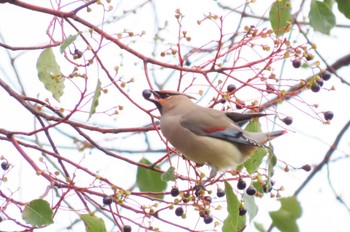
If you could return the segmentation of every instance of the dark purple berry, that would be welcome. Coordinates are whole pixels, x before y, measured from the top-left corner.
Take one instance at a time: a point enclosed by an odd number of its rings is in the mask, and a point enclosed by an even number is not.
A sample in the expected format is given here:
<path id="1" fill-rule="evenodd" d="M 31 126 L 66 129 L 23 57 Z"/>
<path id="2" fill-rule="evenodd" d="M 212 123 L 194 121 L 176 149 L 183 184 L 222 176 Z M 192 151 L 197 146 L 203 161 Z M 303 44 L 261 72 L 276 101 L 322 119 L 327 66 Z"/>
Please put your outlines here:
<path id="1" fill-rule="evenodd" d="M 191 64 L 190 60 L 188 59 L 186 59 L 185 64 L 186 66 L 190 66 Z"/>
<path id="2" fill-rule="evenodd" d="M 300 168 L 307 172 L 309 172 L 311 170 L 311 166 L 307 164 L 305 165 L 304 165 Z"/>
<path id="3" fill-rule="evenodd" d="M 183 198 L 184 199 L 182 199 L 184 203 L 186 203 L 190 201 L 190 195 L 187 191 L 187 193 L 184 193 Z"/>
<path id="4" fill-rule="evenodd" d="M 104 196 L 103 199 L 103 204 L 106 205 L 110 205 L 113 201 L 113 196 Z"/>
<path id="5" fill-rule="evenodd" d="M 324 111 L 324 116 L 325 120 L 332 120 L 334 116 L 334 115 L 332 111 L 326 111 L 325 113 Z"/>
<path id="6" fill-rule="evenodd" d="M 221 104 L 225 104 L 226 103 L 226 99 L 225 98 L 222 98 L 221 100 L 220 98 L 220 102 Z"/>
<path id="7" fill-rule="evenodd" d="M 210 196 L 205 196 L 204 199 L 206 201 L 210 204 L 212 201 L 212 197 Z"/>
<path id="8" fill-rule="evenodd" d="M 217 192 L 217 197 L 224 197 L 225 195 L 225 191 L 222 189 L 218 189 Z"/>
<path id="9" fill-rule="evenodd" d="M 236 103 L 236 108 L 238 109 L 242 109 L 245 105 L 246 104 L 242 101 L 238 100 Z"/>
<path id="10" fill-rule="evenodd" d="M 316 82 L 320 87 L 322 87 L 324 83 L 323 80 L 324 79 L 317 79 Z"/>
<path id="11" fill-rule="evenodd" d="M 182 216 L 184 213 L 184 211 L 182 207 L 177 207 L 179 208 L 176 208 L 175 212 L 176 216 Z"/>
<path id="12" fill-rule="evenodd" d="M 306 58 L 307 61 L 310 61 L 314 59 L 314 55 L 310 53 L 307 53 Z"/>
<path id="13" fill-rule="evenodd" d="M 204 187 L 200 185 L 198 187 L 197 185 L 195 192 L 195 196 L 198 197 L 201 195 L 204 195 Z"/>
<path id="14" fill-rule="evenodd" d="M 272 188 L 272 184 L 264 184 L 262 188 L 262 190 L 266 193 L 271 192 Z"/>
<path id="15" fill-rule="evenodd" d="M 331 73 L 329 71 L 325 71 L 321 74 L 321 78 L 325 81 L 328 81 L 331 77 Z"/>
<path id="16" fill-rule="evenodd" d="M 244 190 L 246 187 L 246 182 L 244 180 L 240 179 L 239 180 L 237 183 L 237 188 L 240 190 Z"/>
<path id="17" fill-rule="evenodd" d="M 299 68 L 301 65 L 301 60 L 299 59 L 294 59 L 292 62 L 293 67 L 295 68 Z"/>
<path id="18" fill-rule="evenodd" d="M 123 228 L 123 232 L 131 232 L 132 230 L 131 226 L 129 225 L 125 225 Z"/>
<path id="19" fill-rule="evenodd" d="M 255 195 L 256 194 L 256 190 L 255 187 L 251 186 L 250 186 L 246 189 L 246 193 L 251 196 Z"/>
<path id="20" fill-rule="evenodd" d="M 170 192 L 171 196 L 175 197 L 179 195 L 179 189 L 177 187 L 173 187 Z"/>
<path id="21" fill-rule="evenodd" d="M 293 121 L 293 118 L 289 116 L 286 117 L 281 120 L 287 125 L 291 125 Z"/>
<path id="22" fill-rule="evenodd" d="M 6 171 L 7 170 L 8 170 L 10 166 L 8 162 L 7 161 L 3 161 L 1 164 L 1 168 Z"/>
<path id="23" fill-rule="evenodd" d="M 233 92 L 236 88 L 237 87 L 233 84 L 229 84 L 227 87 L 227 92 Z"/>
<path id="24" fill-rule="evenodd" d="M 206 217 L 205 215 L 203 219 L 205 224 L 209 224 L 213 222 L 213 217 L 210 215 L 206 215 Z"/>
<path id="25" fill-rule="evenodd" d="M 239 209 L 239 215 L 242 216 L 246 214 L 247 212 L 247 210 L 245 208 L 241 207 Z"/>
<path id="26" fill-rule="evenodd" d="M 146 89 L 144 90 L 143 90 L 142 94 L 145 99 L 149 99 L 150 98 L 152 94 L 151 90 L 147 89 Z"/>
<path id="27" fill-rule="evenodd" d="M 313 85 L 312 83 L 311 90 L 314 92 L 319 92 L 320 91 L 320 87 L 319 84 L 315 83 Z"/>

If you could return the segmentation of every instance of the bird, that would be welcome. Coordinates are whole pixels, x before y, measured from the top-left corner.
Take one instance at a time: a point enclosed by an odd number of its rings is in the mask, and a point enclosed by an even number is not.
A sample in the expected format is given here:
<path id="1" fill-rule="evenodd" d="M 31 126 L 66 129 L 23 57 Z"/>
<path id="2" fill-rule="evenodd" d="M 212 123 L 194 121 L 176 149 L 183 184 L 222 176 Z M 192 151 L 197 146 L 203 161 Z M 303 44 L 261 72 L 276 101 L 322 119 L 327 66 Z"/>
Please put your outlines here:
<path id="1" fill-rule="evenodd" d="M 215 177 L 219 171 L 224 171 L 230 169 L 234 169 L 239 165 L 246 161 L 259 147 L 273 149 L 265 144 L 269 141 L 286 133 L 285 130 L 274 131 L 266 133 L 264 132 L 249 132 L 242 129 L 241 127 L 250 120 L 269 115 L 264 113 L 243 113 L 222 111 L 211 108 L 203 107 L 192 102 L 195 98 L 182 92 L 167 90 L 156 91 L 147 89 L 143 91 L 143 95 L 146 100 L 153 102 L 160 112 L 160 129 L 164 137 L 179 151 L 188 159 L 200 165 L 208 164 L 212 169 L 206 182 Z"/>

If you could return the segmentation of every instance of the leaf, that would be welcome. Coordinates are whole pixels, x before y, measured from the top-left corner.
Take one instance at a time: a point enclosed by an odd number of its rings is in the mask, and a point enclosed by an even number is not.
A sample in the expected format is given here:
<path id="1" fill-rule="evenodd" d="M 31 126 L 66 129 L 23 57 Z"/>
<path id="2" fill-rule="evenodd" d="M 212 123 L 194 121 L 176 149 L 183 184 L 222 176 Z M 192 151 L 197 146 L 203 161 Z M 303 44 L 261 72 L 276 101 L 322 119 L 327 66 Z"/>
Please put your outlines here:
<path id="1" fill-rule="evenodd" d="M 60 102 L 60 98 L 63 94 L 64 86 L 64 82 L 65 78 L 61 75 L 60 68 L 56 61 L 55 57 L 51 48 L 46 48 L 40 55 L 38 59 L 37 64 L 38 75 L 40 80 L 44 85 L 47 90 L 51 92 L 54 98 L 59 102 Z"/>
<path id="2" fill-rule="evenodd" d="M 22 212 L 22 217 L 26 222 L 26 223 L 30 224 L 34 226 L 41 226 L 48 225 L 53 223 L 53 212 L 51 208 L 50 209 L 50 205 L 47 201 L 40 199 L 35 199 L 37 200 L 33 200 L 28 204 L 27 204 Z"/>
<path id="3" fill-rule="evenodd" d="M 336 0 L 336 1 L 338 5 L 338 9 L 346 18 L 350 19 L 350 0 Z"/>
<path id="4" fill-rule="evenodd" d="M 279 1 L 275 1 L 272 5 L 269 14 L 269 18 L 271 25 L 272 28 L 277 36 L 280 36 L 289 31 L 290 25 L 293 21 L 293 18 L 291 12 L 291 2 L 288 0 L 283 0 Z"/>
<path id="5" fill-rule="evenodd" d="M 247 194 L 243 194 L 243 196 L 244 206 L 248 213 L 249 217 L 249 222 L 252 222 L 253 218 L 254 219 L 258 212 L 258 206 L 256 204 L 254 197 Z"/>
<path id="6" fill-rule="evenodd" d="M 269 213 L 274 225 L 280 230 L 284 232 L 298 232 L 299 230 L 296 221 L 301 215 L 302 214 L 302 210 L 300 204 L 294 195 L 293 197 L 282 198 L 278 200 L 281 202 L 281 206 L 279 210 L 269 212 Z"/>
<path id="7" fill-rule="evenodd" d="M 60 46 L 60 52 L 63 53 L 66 48 L 72 43 L 74 42 L 80 33 L 79 33 L 75 35 L 69 35 Z"/>
<path id="8" fill-rule="evenodd" d="M 252 174 L 258 169 L 262 162 L 267 152 L 268 151 L 264 148 L 258 148 L 248 160 L 243 164 L 249 174 Z M 253 119 L 255 120 L 251 120 L 244 129 L 245 130 L 251 132 L 261 132 L 261 125 L 258 119 Z"/>
<path id="9" fill-rule="evenodd" d="M 268 179 L 272 179 L 271 178 L 274 174 L 274 167 L 275 167 L 277 163 L 277 159 L 274 153 L 272 152 L 274 151 L 269 150 L 269 155 L 267 160 L 268 168 Z"/>
<path id="10" fill-rule="evenodd" d="M 258 232 L 266 232 L 266 231 L 261 223 L 254 222 L 254 225 Z"/>
<path id="11" fill-rule="evenodd" d="M 101 94 L 101 82 L 102 81 L 98 80 L 95 90 L 94 96 L 92 102 L 89 115 L 89 119 L 90 119 L 92 115 L 96 112 L 96 109 L 99 103 L 99 98 Z"/>
<path id="12" fill-rule="evenodd" d="M 335 16 L 334 15 L 330 8 L 323 2 L 312 0 L 311 3 L 309 15 L 310 24 L 315 31 L 318 31 L 325 34 L 330 34 L 330 30 L 335 26 L 336 22 Z"/>
<path id="13" fill-rule="evenodd" d="M 252 120 L 248 123 L 244 129 L 245 131 L 252 132 L 261 132 L 261 125 L 258 119 L 254 119 Z"/>
<path id="14" fill-rule="evenodd" d="M 138 167 L 136 183 L 140 190 L 140 191 L 145 192 L 161 192 L 165 190 L 167 186 L 166 182 L 162 181 L 161 177 L 161 173 L 156 172 L 147 168 L 142 167 Z M 144 158 L 142 158 L 139 162 L 147 165 L 151 164 L 151 162 Z M 150 195 L 161 199 L 165 196 L 162 194 L 158 194 L 160 195 Z M 159 168 L 158 166 L 155 167 Z"/>
<path id="15" fill-rule="evenodd" d="M 225 183 L 225 192 L 227 203 L 227 207 L 228 215 L 226 219 L 224 221 L 222 229 L 223 232 L 237 232 L 241 230 L 245 225 L 246 216 L 239 216 L 239 211 L 240 203 L 237 197 L 233 192 L 232 187 L 226 180 Z"/>
<path id="16" fill-rule="evenodd" d="M 173 167 L 169 167 L 169 169 L 165 172 L 162 174 L 161 175 L 161 180 L 165 182 L 171 181 L 175 181 L 175 177 L 174 174 L 175 168 Z"/>
<path id="17" fill-rule="evenodd" d="M 258 148 L 253 154 L 244 164 L 244 166 L 249 174 L 252 174 L 257 171 L 257 170 L 263 161 L 263 159 L 267 153 L 267 150 L 264 148 Z"/>
<path id="18" fill-rule="evenodd" d="M 83 220 L 86 230 L 86 232 L 107 232 L 106 225 L 105 227 L 105 222 L 103 221 L 104 220 L 93 215 L 87 214 L 79 214 L 80 218 Z"/>

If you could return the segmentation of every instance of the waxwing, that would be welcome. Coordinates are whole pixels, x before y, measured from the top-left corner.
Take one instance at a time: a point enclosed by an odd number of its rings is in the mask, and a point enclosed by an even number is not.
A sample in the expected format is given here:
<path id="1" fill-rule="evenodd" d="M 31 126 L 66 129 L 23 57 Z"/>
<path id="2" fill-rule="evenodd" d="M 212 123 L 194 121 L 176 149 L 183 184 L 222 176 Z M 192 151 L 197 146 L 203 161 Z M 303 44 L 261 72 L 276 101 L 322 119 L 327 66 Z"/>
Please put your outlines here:
<path id="1" fill-rule="evenodd" d="M 143 93 L 144 98 L 154 103 L 160 112 L 161 116 L 160 121 L 160 128 L 162 133 L 166 139 L 188 159 L 198 164 L 207 164 L 212 167 L 209 179 L 216 177 L 217 171 L 221 171 L 234 168 L 248 159 L 258 147 L 271 148 L 265 145 L 266 142 L 286 133 L 286 131 L 276 131 L 268 133 L 258 132 L 248 132 L 243 130 L 241 126 L 251 119 L 268 115 L 261 113 L 255 113 L 245 114 L 234 112 L 226 112 L 200 106 L 193 103 L 191 99 L 195 98 L 183 93 L 172 91 L 161 91 L 145 90 Z M 150 98 L 153 93 L 154 99 Z"/>

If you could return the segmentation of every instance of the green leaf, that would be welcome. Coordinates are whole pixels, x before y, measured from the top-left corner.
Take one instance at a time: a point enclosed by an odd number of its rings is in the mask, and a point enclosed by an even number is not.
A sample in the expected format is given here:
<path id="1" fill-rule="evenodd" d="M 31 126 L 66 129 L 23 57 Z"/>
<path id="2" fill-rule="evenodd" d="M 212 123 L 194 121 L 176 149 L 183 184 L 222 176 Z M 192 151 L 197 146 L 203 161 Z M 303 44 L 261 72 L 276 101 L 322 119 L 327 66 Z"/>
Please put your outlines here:
<path id="1" fill-rule="evenodd" d="M 261 125 L 258 119 L 254 119 L 252 120 L 248 123 L 244 129 L 245 131 L 252 132 L 261 132 Z"/>
<path id="2" fill-rule="evenodd" d="M 105 227 L 105 222 L 103 221 L 104 220 L 93 215 L 87 214 L 79 214 L 80 218 L 83 220 L 86 230 L 86 232 L 107 232 L 106 225 Z"/>
<path id="3" fill-rule="evenodd" d="M 258 212 L 258 206 L 256 204 L 255 199 L 254 197 L 247 194 L 243 194 L 243 196 L 244 206 L 248 213 L 249 217 L 249 222 L 252 222 L 253 218 L 254 219 Z"/>
<path id="4" fill-rule="evenodd" d="M 231 185 L 226 181 L 225 182 L 225 191 L 227 203 L 227 207 L 228 215 L 226 219 L 224 221 L 222 231 L 225 232 L 237 232 L 241 230 L 245 225 L 246 216 L 239 216 L 239 211 L 240 203 L 237 197 L 234 193 Z"/>
<path id="5" fill-rule="evenodd" d="M 175 181 L 176 180 L 174 175 L 175 169 L 174 167 L 169 167 L 169 169 L 161 175 L 161 180 L 165 182 L 171 181 Z"/>
<path id="6" fill-rule="evenodd" d="M 55 57 L 51 48 L 46 48 L 40 55 L 38 59 L 37 64 L 38 75 L 40 80 L 44 85 L 47 90 L 51 92 L 54 98 L 59 102 L 60 102 L 60 98 L 63 94 L 64 86 L 64 82 L 65 78 L 61 75 L 60 68 L 56 61 Z"/>
<path id="7" fill-rule="evenodd" d="M 350 19 L 350 0 L 336 0 L 336 1 L 338 5 L 338 9 L 346 18 Z"/>
<path id="8" fill-rule="evenodd" d="M 335 1 L 336 0 L 323 0 L 323 1 L 332 11 L 332 7 Z"/>
<path id="9" fill-rule="evenodd" d="M 335 26 L 336 22 L 335 16 L 334 15 L 330 8 L 323 2 L 312 0 L 311 3 L 309 15 L 310 24 L 315 31 L 318 31 L 325 34 L 330 34 L 330 30 Z"/>
<path id="10" fill-rule="evenodd" d="M 74 42 L 80 33 L 79 33 L 75 35 L 72 35 L 68 36 L 60 46 L 60 52 L 63 53 L 66 48 L 72 43 Z"/>
<path id="11" fill-rule="evenodd" d="M 301 215 L 302 214 L 302 210 L 300 204 L 294 195 L 293 197 L 282 198 L 278 200 L 281 202 L 281 206 L 279 210 L 269 212 L 269 213 L 274 225 L 280 230 L 284 232 L 298 232 L 299 230 L 296 221 Z"/>
<path id="12" fill-rule="evenodd" d="M 95 90 L 94 96 L 92 102 L 89 115 L 89 118 L 91 118 L 91 117 L 96 111 L 96 109 L 99 103 L 99 98 L 101 94 L 101 84 L 100 80 L 98 80 Z"/>
<path id="13" fill-rule="evenodd" d="M 277 36 L 280 36 L 289 31 L 290 25 L 293 21 L 293 18 L 291 12 L 291 2 L 288 0 L 283 0 L 279 1 L 275 1 L 272 5 L 269 14 L 269 18 L 271 25 L 272 28 Z"/>
<path id="14" fill-rule="evenodd" d="M 266 232 L 266 231 L 261 223 L 254 222 L 254 225 L 258 232 Z"/>
<path id="15" fill-rule="evenodd" d="M 161 173 L 143 167 L 139 167 L 138 166 L 136 183 L 140 190 L 140 191 L 145 192 L 161 192 L 165 190 L 167 186 L 166 182 L 162 181 L 161 177 Z M 149 165 L 152 163 L 145 158 L 143 158 L 138 162 Z M 155 197 L 161 199 L 165 196 L 163 194 L 160 194 L 156 195 L 149 195 Z M 155 167 L 159 168 L 158 166 Z"/>
<path id="16" fill-rule="evenodd" d="M 270 150 L 268 151 L 269 155 L 267 160 L 268 168 L 268 179 L 270 180 L 271 178 L 274 174 L 274 167 L 275 167 L 277 163 L 277 159 L 274 153 L 272 153 L 274 152 Z"/>
<path id="17" fill-rule="evenodd" d="M 252 174 L 258 169 L 262 162 L 267 152 L 268 151 L 264 148 L 258 148 L 248 160 L 243 164 L 249 174 Z M 253 119 L 255 120 L 251 120 L 244 129 L 245 130 L 251 132 L 261 132 L 261 125 L 258 119 Z"/>
<path id="18" fill-rule="evenodd" d="M 263 159 L 267 153 L 267 149 L 263 148 L 258 148 L 253 154 L 244 164 L 244 166 L 249 174 L 252 174 L 257 171 L 257 170 L 261 164 L 263 160 Z"/>
<path id="19" fill-rule="evenodd" d="M 50 209 L 50 204 L 46 201 L 42 199 L 35 199 L 37 200 L 33 200 L 28 204 L 27 204 L 22 212 L 22 217 L 26 222 L 26 223 L 30 224 L 34 226 L 41 226 L 48 225 L 53 223 L 53 212 L 51 208 Z"/>

